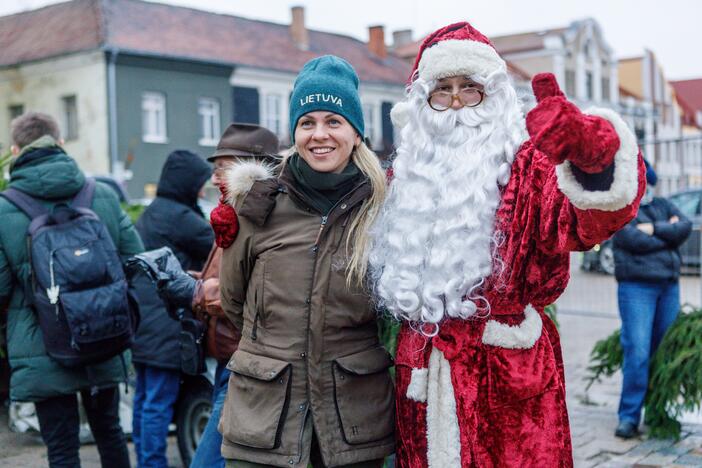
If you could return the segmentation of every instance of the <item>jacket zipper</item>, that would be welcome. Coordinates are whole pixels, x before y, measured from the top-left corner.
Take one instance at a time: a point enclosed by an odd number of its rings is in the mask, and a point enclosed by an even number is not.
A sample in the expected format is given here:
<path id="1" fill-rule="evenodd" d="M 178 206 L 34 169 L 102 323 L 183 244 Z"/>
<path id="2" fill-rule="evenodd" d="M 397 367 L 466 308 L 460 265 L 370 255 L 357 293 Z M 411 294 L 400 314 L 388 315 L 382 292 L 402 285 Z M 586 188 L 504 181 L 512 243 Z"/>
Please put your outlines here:
<path id="1" fill-rule="evenodd" d="M 308 362 L 309 354 L 309 343 L 310 327 L 312 303 L 311 298 L 316 278 L 319 246 L 321 238 L 328 220 L 329 215 L 347 196 L 336 202 L 328 212 L 327 215 L 322 215 L 320 225 L 312 250 L 314 263 L 313 264 L 312 278 L 307 299 L 307 312 L 305 349 L 303 359 L 305 369 L 305 373 L 307 377 L 305 382 L 306 388 L 306 399 L 305 406 L 306 406 L 298 441 L 298 463 L 302 455 L 302 440 L 304 432 L 305 424 L 309 411 L 311 405 L 310 400 L 309 377 L 309 366 Z"/>

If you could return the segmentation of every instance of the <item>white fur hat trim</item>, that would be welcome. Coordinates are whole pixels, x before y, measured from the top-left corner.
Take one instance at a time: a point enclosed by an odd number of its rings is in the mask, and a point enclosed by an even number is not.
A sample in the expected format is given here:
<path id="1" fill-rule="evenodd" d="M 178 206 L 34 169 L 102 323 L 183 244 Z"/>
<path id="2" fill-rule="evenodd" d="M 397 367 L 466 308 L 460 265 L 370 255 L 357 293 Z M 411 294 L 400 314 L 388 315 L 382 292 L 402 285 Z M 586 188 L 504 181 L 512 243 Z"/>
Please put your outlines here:
<path id="1" fill-rule="evenodd" d="M 425 80 L 434 80 L 451 76 L 466 75 L 479 75 L 486 76 L 499 69 L 506 70 L 506 63 L 491 46 L 477 41 L 449 39 L 441 41 L 423 51 L 418 67 L 419 76 Z"/>

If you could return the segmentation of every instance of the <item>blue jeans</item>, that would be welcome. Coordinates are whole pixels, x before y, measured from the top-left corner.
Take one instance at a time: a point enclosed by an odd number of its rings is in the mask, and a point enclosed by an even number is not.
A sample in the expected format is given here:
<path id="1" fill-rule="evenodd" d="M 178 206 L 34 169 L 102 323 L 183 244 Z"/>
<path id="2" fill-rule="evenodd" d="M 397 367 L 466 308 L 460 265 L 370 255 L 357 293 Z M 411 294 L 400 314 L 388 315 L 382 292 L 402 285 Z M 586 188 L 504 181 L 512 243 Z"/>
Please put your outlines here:
<path id="1" fill-rule="evenodd" d="M 166 455 L 168 428 L 173 416 L 174 406 L 178 396 L 180 384 L 180 371 L 163 369 L 136 363 L 134 365 L 137 372 L 136 387 L 133 405 L 133 430 L 132 436 L 137 457 L 137 465 L 141 468 L 168 468 Z"/>
<path id="2" fill-rule="evenodd" d="M 202 435 L 190 466 L 190 468 L 209 468 L 211 467 L 224 468 L 225 462 L 221 454 L 222 437 L 218 430 L 218 425 L 227 391 L 230 372 L 226 367 L 226 363 L 219 363 L 216 369 L 215 376 L 215 385 L 213 391 L 213 406 L 211 415 L 209 420 Z"/>
<path id="3" fill-rule="evenodd" d="M 623 350 L 623 385 L 618 414 L 620 422 L 630 422 L 638 426 L 648 385 L 650 359 L 660 343 L 665 333 L 675 319 L 680 309 L 679 283 L 675 281 L 666 283 L 620 282 L 618 286 L 618 295 L 619 309 L 622 322 L 621 333 L 621 342 Z"/>

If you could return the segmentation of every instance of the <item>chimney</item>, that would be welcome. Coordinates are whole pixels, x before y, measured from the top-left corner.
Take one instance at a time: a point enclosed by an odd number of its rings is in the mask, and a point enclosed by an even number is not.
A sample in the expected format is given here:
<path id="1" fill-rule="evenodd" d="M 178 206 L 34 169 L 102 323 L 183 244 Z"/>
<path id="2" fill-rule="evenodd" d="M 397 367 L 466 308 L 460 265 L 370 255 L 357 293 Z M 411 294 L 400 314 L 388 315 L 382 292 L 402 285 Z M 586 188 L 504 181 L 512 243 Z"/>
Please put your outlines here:
<path id="1" fill-rule="evenodd" d="M 393 32 L 393 49 L 397 49 L 397 48 L 413 42 L 412 39 L 412 29 L 405 29 L 403 30 L 398 30 Z"/>
<path id="2" fill-rule="evenodd" d="M 381 58 L 387 58 L 387 49 L 385 43 L 384 32 L 384 28 L 381 24 L 377 26 L 369 26 L 369 38 L 368 47 L 371 53 Z"/>
<path id="3" fill-rule="evenodd" d="M 305 24 L 305 11 L 304 6 L 294 6 L 291 8 L 292 16 L 292 21 L 290 25 L 290 34 L 295 45 L 302 50 L 309 50 L 309 36 Z"/>

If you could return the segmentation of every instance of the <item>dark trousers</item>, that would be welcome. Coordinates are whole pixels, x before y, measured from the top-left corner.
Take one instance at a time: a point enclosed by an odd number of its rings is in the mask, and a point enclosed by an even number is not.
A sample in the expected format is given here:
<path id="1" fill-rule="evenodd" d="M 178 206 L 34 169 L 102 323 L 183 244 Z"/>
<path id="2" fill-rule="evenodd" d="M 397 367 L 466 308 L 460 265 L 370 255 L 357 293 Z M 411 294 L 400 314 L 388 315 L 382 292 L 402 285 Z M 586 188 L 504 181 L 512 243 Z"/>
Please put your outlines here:
<path id="1" fill-rule="evenodd" d="M 75 393 L 51 398 L 35 403 L 42 439 L 47 447 L 49 466 L 53 468 L 80 468 L 79 449 L 79 415 L 77 397 Z M 81 396 L 89 424 L 97 445 L 102 467 L 129 468 L 130 464 L 126 440 L 121 428 L 119 418 L 119 392 L 117 387 L 99 390 L 96 394 L 91 396 L 90 390 L 81 390 Z"/>

